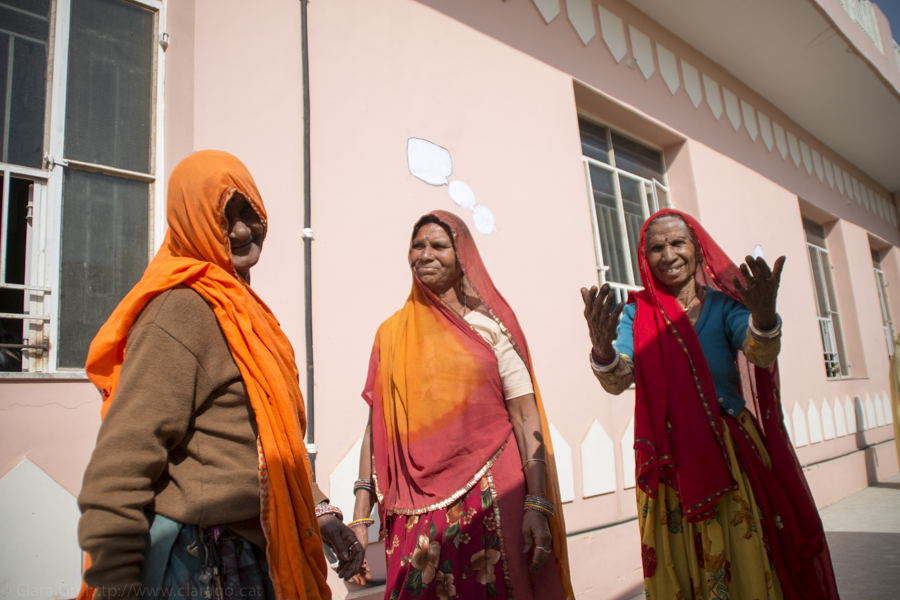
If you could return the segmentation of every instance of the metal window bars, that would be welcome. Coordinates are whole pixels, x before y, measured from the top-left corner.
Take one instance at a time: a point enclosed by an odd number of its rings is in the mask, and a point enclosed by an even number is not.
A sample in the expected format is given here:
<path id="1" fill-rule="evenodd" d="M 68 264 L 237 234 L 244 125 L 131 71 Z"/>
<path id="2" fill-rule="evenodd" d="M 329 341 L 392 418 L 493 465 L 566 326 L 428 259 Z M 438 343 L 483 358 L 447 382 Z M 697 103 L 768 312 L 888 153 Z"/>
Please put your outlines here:
<path id="1" fill-rule="evenodd" d="M 837 348 L 837 343 L 834 334 L 834 325 L 830 317 L 818 317 L 819 322 L 821 337 L 823 345 L 823 354 L 827 377 L 831 379 L 842 377 L 840 355 Z"/>
<path id="2" fill-rule="evenodd" d="M 883 322 L 883 328 L 888 350 L 888 357 L 890 361 L 894 353 L 894 342 L 896 335 L 893 327 L 892 316 L 889 303 L 886 279 L 882 270 L 876 267 L 874 270 Z"/>
<path id="3" fill-rule="evenodd" d="M 617 302 L 626 302 L 629 293 L 644 289 L 634 275 L 638 270 L 635 262 L 639 248 L 634 248 L 629 236 L 629 218 L 633 221 L 631 225 L 639 231 L 640 227 L 647 218 L 661 208 L 669 207 L 669 188 L 656 179 L 646 179 L 592 158 L 583 155 L 583 163 L 588 191 L 590 210 L 594 239 L 599 285 L 608 284 L 615 293 Z M 612 174 L 616 207 L 603 207 L 605 221 L 615 221 L 616 227 L 610 231 L 604 231 L 607 237 L 618 238 L 604 240 L 601 234 L 601 225 L 591 177 L 591 167 L 599 168 Z M 639 216 L 630 213 L 626 216 L 620 178 L 625 178 L 638 184 L 640 192 L 640 224 L 633 218 Z M 620 254 L 624 267 L 619 277 L 622 281 L 616 281 L 607 274 L 613 268 L 604 261 L 603 242 L 610 245 L 610 251 Z M 634 235 L 634 245 L 638 240 L 638 235 Z"/>
<path id="4" fill-rule="evenodd" d="M 0 163 L 0 172 L 2 176 L 2 192 L 0 196 L 0 290 L 23 291 L 23 312 L 0 312 L 0 319 L 19 320 L 23 322 L 21 343 L 15 342 L 0 343 L 0 349 L 22 351 L 21 371 L 45 371 L 48 363 L 49 343 L 47 328 L 51 318 L 44 310 L 44 299 L 53 289 L 36 284 L 43 279 L 43 263 L 37 259 L 41 249 L 42 210 L 45 205 L 46 184 L 49 174 L 42 170 Z M 29 196 L 26 211 L 26 221 L 24 283 L 12 283 L 8 281 L 7 265 L 9 256 L 10 232 L 13 225 L 10 221 L 10 184 L 13 179 L 30 181 Z"/>

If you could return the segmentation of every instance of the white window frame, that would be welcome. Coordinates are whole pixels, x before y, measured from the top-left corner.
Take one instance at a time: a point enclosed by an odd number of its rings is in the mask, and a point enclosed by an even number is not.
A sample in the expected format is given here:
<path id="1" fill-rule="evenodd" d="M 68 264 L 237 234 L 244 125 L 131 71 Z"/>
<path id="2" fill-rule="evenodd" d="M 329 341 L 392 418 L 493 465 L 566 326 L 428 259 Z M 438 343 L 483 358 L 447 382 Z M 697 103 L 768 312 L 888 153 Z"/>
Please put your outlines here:
<path id="1" fill-rule="evenodd" d="M 641 191 L 641 207 L 645 221 L 660 208 L 671 208 L 670 191 L 666 181 L 661 182 L 655 179 L 647 179 L 621 169 L 615 166 L 615 151 L 612 141 L 612 132 L 630 139 L 648 148 L 660 152 L 662 161 L 664 180 L 667 172 L 663 150 L 656 146 L 603 123 L 579 113 L 578 118 L 590 122 L 606 129 L 607 143 L 609 150 L 610 164 L 582 155 L 583 166 L 587 187 L 590 215 L 593 232 L 599 285 L 608 284 L 615 293 L 618 302 L 625 302 L 629 293 L 644 289 L 635 282 L 627 230 L 623 200 L 618 177 L 613 177 L 616 202 L 616 208 L 625 256 L 627 283 L 607 281 L 606 273 L 611 267 L 604 264 L 602 249 L 603 240 L 601 238 L 590 172 L 591 165 L 614 174 L 639 182 Z M 660 202 L 660 190 L 665 196 L 664 206 Z"/>
<path id="2" fill-rule="evenodd" d="M 849 366 L 843 341 L 842 330 L 835 333 L 841 326 L 840 315 L 836 303 L 832 303 L 832 297 L 836 298 L 836 292 L 832 275 L 833 267 L 828 249 L 806 241 L 808 252 L 812 250 L 818 262 L 826 288 L 822 295 L 826 304 L 825 310 L 828 314 L 824 316 L 819 315 L 819 284 L 813 265 L 810 261 L 810 272 L 816 305 L 816 313 L 820 331 L 827 380 L 835 380 L 850 377 Z"/>
<path id="3" fill-rule="evenodd" d="M 168 0 L 116 0 L 157 12 L 156 24 L 153 36 L 156 52 L 153 68 L 154 94 L 151 111 L 151 168 L 149 174 L 64 159 L 67 74 L 71 4 L 72 0 L 53 0 L 48 51 L 47 111 L 45 115 L 44 169 L 31 169 L 0 163 L 0 171 L 34 181 L 33 214 L 26 261 L 26 301 L 29 313 L 26 320 L 43 322 L 43 327 L 28 336 L 29 344 L 49 344 L 49 352 L 37 350 L 23 351 L 22 372 L 0 372 L 0 379 L 45 378 L 85 378 L 83 369 L 58 368 L 60 257 L 62 225 L 62 193 L 64 170 L 70 168 L 98 172 L 150 183 L 150 195 L 148 204 L 150 233 L 147 242 L 148 262 L 164 239 L 166 222 L 164 186 L 160 178 L 164 170 L 164 117 L 165 44 L 159 43 L 165 37 Z M 4 178 L 4 202 L 7 198 L 8 178 Z M 4 256 L 6 235 L 4 224 L 2 234 Z"/>
<path id="4" fill-rule="evenodd" d="M 876 284 L 883 321 L 883 328 L 888 350 L 888 359 L 891 360 L 894 353 L 894 342 L 896 335 L 893 325 L 893 321 L 889 301 L 886 278 L 882 269 L 873 264 L 873 268 L 876 280 Z M 881 251 L 873 249 L 876 253 Z"/>

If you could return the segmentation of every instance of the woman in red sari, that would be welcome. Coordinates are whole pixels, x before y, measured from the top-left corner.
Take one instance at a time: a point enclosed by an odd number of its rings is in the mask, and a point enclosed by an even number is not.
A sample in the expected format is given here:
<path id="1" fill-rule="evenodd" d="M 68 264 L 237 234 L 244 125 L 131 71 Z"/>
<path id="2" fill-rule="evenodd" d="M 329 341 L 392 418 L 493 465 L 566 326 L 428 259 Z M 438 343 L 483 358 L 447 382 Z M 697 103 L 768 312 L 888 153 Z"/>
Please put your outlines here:
<path id="1" fill-rule="evenodd" d="M 525 338 L 511 308 L 493 285 L 465 223 L 453 214 L 436 210 L 415 224 L 408 257 L 413 276 L 412 291 L 403 308 L 380 326 L 373 346 L 364 398 L 371 408 L 361 451 L 353 528 L 363 546 L 368 542 L 369 515 L 377 498 L 380 510 L 387 561 L 386 600 L 414 598 L 504 598 L 552 600 L 573 599 L 568 570 L 565 531 L 548 429 Z"/>
<path id="2" fill-rule="evenodd" d="M 616 395 L 635 383 L 635 443 L 638 508 L 646 600 L 722 600 L 729 598 L 781 600 L 829 600 L 838 598 L 829 552 L 816 507 L 783 424 L 776 357 L 780 349 L 781 319 L 774 310 L 784 257 L 779 258 L 771 271 L 763 259 L 750 257 L 740 271 L 693 218 L 676 210 L 661 210 L 642 226 L 638 259 L 644 289 L 617 306 L 608 286 L 582 290 L 592 343 L 591 364 L 604 389 Z"/>

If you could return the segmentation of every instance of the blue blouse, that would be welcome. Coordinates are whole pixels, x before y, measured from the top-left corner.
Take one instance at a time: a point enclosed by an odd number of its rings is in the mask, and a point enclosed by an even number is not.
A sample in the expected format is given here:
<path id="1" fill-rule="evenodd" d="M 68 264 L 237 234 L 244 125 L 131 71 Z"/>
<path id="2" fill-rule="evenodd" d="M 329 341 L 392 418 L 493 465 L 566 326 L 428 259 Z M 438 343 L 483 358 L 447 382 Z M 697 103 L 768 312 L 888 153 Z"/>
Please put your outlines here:
<path id="1" fill-rule="evenodd" d="M 735 363 L 738 351 L 742 349 L 748 331 L 750 312 L 744 305 L 725 294 L 707 287 L 707 293 L 698 319 L 694 327 L 699 339 L 714 382 L 719 403 L 724 411 L 735 417 L 744 408 L 745 402 L 740 392 L 740 376 Z M 634 338 L 633 331 L 636 303 L 625 305 L 617 329 L 618 336 L 615 344 L 619 353 L 634 359 Z"/>

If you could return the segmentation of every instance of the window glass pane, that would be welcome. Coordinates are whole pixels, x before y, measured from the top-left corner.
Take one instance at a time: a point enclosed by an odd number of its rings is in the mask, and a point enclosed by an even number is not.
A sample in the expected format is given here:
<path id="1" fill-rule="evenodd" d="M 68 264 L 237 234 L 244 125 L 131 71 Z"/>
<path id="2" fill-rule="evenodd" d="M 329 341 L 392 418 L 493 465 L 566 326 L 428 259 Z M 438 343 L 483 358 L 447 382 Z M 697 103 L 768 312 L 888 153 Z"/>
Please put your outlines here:
<path id="1" fill-rule="evenodd" d="M 836 347 L 837 359 L 839 364 L 835 367 L 835 371 L 834 376 L 849 376 L 849 367 L 844 350 L 844 342 L 842 334 L 842 330 L 840 317 L 836 312 L 831 317 L 833 325 Z"/>
<path id="2" fill-rule="evenodd" d="M 803 223 L 806 236 L 807 242 L 827 250 L 825 228 L 821 225 L 803 218 Z"/>
<path id="3" fill-rule="evenodd" d="M 90 342 L 115 307 L 140 278 L 148 263 L 149 217 L 149 184 L 95 173 L 66 169 L 63 186 L 63 206 L 60 278 L 60 306 L 58 362 L 60 368 L 83 368 Z"/>
<path id="4" fill-rule="evenodd" d="M 872 257 L 873 265 L 876 269 L 881 269 L 882 267 L 880 253 L 877 249 L 871 248 L 871 253 Z"/>
<path id="5" fill-rule="evenodd" d="M 836 297 L 836 292 L 833 279 L 832 267 L 830 263 L 830 258 L 828 252 L 819 252 L 822 263 L 822 270 L 824 275 L 828 300 L 828 306 L 832 314 L 839 312 L 838 307 L 838 303 Z"/>
<path id="6" fill-rule="evenodd" d="M 809 253 L 809 257 L 812 273 L 813 282 L 817 305 L 817 313 L 819 317 L 828 317 L 830 313 L 828 306 L 825 288 L 826 284 L 822 270 L 822 264 L 819 257 L 819 252 L 815 247 L 807 246 Z"/>
<path id="7" fill-rule="evenodd" d="M 6 268 L 6 283 L 25 284 L 25 272 L 28 224 L 27 219 L 27 208 L 32 182 L 11 177 L 9 189 Z M 24 322 L 20 319 L 0 319 L 0 343 L 9 344 L 22 344 L 24 339 L 23 328 Z M 0 312 L 20 314 L 25 313 L 24 292 L 19 290 L 0 289 Z M 0 348 L 0 371 L 21 371 L 21 348 Z M 7 227 L 5 223 L 0 222 L 0 228 Z M 0 186 L 4 178 L 0 174 Z"/>
<path id="8" fill-rule="evenodd" d="M 637 253 L 640 237 L 640 230 L 646 218 L 643 206 L 642 192 L 640 183 L 627 177 L 618 175 L 623 203 L 633 274 L 635 285 L 642 285 L 638 265 Z"/>
<path id="9" fill-rule="evenodd" d="M 658 182 L 655 183 L 656 200 L 656 204 L 652 208 L 652 212 L 655 212 L 659 210 L 668 206 L 668 194 L 665 189 L 660 186 Z"/>
<path id="10" fill-rule="evenodd" d="M 609 154 L 609 149 L 607 135 L 607 128 L 579 119 L 579 126 L 581 135 L 582 149 L 583 155 L 608 164 L 610 163 Z"/>
<path id="11" fill-rule="evenodd" d="M 664 172 L 661 152 L 657 151 L 642 145 L 613 131 L 611 134 L 613 147 L 615 154 L 615 166 L 621 169 L 647 179 L 656 179 L 660 181 L 664 181 Z"/>
<path id="12" fill-rule="evenodd" d="M 0 0 L 0 81 L 0 161 L 38 168 L 42 167 L 48 55 L 49 21 L 49 1 L 31 0 L 20 0 L 15 2 Z"/>
<path id="13" fill-rule="evenodd" d="M 606 279 L 612 282 L 627 283 L 624 242 L 619 219 L 612 172 L 591 165 L 590 174 L 593 195 L 602 249 L 603 264 L 610 268 L 606 273 Z"/>
<path id="14" fill-rule="evenodd" d="M 146 173 L 150 173 L 150 145 L 153 91 L 152 71 L 155 46 L 153 39 L 155 13 L 119 0 L 72 0 L 66 116 L 65 153 L 68 158 Z"/>

